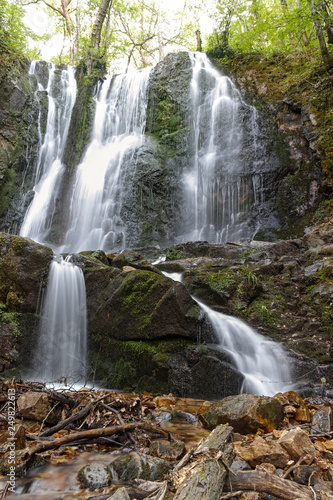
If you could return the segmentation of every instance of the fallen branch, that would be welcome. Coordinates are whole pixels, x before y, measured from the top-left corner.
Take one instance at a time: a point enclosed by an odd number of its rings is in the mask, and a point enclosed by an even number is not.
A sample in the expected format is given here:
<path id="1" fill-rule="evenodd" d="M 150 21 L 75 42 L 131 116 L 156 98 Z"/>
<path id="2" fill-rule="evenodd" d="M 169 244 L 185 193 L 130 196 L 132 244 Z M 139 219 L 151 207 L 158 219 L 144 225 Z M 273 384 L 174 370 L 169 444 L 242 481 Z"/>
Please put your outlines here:
<path id="1" fill-rule="evenodd" d="M 283 479 L 266 472 L 256 471 L 240 471 L 233 474 L 229 475 L 229 479 L 225 484 L 225 491 L 239 490 L 252 491 L 269 494 L 283 500 L 314 500 L 313 489 L 309 487 L 295 483 L 289 480 Z M 317 500 L 333 500 L 333 495 L 325 491 L 317 490 L 316 495 Z"/>
<path id="2" fill-rule="evenodd" d="M 292 471 L 296 469 L 299 466 L 306 460 L 308 460 L 312 459 L 310 463 L 307 465 L 310 465 L 314 459 L 314 457 L 312 457 L 309 455 L 305 455 L 298 460 L 297 463 L 289 467 L 285 473 L 283 474 L 282 479 L 286 479 Z"/>
<path id="3" fill-rule="evenodd" d="M 38 438 L 49 436 L 57 432 L 65 427 L 71 423 L 72 423 L 82 418 L 88 414 L 89 414 L 93 406 L 103 399 L 109 395 L 107 394 L 94 401 L 90 402 L 81 410 L 77 413 L 66 419 L 62 421 L 38 435 Z"/>
<path id="4" fill-rule="evenodd" d="M 52 441 L 43 441 L 28 449 L 23 450 L 22 452 L 18 454 L 21 460 L 26 461 L 30 460 L 35 454 L 54 449 L 61 447 L 59 446 L 67 445 L 70 443 L 80 441 L 86 439 L 93 439 L 106 436 L 125 433 L 134 430 L 138 428 L 146 430 L 146 431 L 160 434 L 166 437 L 169 434 L 163 430 L 142 422 L 134 423 L 119 426 L 114 426 L 71 433 L 71 434 L 55 439 Z"/>

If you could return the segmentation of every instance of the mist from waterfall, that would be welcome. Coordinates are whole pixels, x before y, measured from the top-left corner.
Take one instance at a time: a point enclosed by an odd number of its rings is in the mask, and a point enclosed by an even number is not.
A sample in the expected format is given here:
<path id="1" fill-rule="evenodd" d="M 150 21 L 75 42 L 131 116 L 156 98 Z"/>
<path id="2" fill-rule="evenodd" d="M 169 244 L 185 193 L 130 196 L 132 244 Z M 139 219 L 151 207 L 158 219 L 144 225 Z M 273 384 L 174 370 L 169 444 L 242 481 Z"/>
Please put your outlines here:
<path id="1" fill-rule="evenodd" d="M 255 108 L 244 102 L 239 91 L 228 77 L 220 74 L 212 65 L 205 54 L 201 53 L 190 54 L 193 70 L 191 85 L 191 94 L 193 118 L 193 143 L 194 151 L 192 163 L 184 172 L 183 180 L 186 208 L 189 220 L 184 237 L 186 241 L 206 240 L 212 243 L 221 243 L 252 237 L 256 229 L 248 225 L 250 209 L 255 205 L 263 201 L 263 180 L 257 169 L 263 162 L 260 147 L 258 121 L 258 114 Z"/>

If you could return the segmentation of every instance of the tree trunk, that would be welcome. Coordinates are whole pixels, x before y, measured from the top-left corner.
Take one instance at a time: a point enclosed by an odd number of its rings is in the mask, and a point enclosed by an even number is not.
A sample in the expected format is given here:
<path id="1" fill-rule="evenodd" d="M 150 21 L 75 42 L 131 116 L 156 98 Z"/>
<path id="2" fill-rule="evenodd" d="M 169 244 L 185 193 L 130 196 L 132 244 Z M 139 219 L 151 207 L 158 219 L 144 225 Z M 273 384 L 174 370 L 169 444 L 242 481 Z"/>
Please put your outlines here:
<path id="1" fill-rule="evenodd" d="M 319 43 L 321 53 L 324 63 L 328 65 L 329 63 L 329 53 L 326 44 L 318 12 L 314 0 L 312 0 L 311 3 L 311 13 L 313 20 L 316 32 L 316 33 Z"/>
<path id="2" fill-rule="evenodd" d="M 197 49 L 195 49 L 199 52 L 202 52 L 202 43 L 200 30 L 196 30 Z"/>
<path id="3" fill-rule="evenodd" d="M 102 29 L 104 21 L 107 15 L 110 4 L 110 2 L 112 6 L 112 0 L 101 0 L 100 6 L 95 20 L 92 32 L 91 42 L 93 42 L 91 44 L 94 49 L 98 50 L 100 44 L 101 36 Z"/>

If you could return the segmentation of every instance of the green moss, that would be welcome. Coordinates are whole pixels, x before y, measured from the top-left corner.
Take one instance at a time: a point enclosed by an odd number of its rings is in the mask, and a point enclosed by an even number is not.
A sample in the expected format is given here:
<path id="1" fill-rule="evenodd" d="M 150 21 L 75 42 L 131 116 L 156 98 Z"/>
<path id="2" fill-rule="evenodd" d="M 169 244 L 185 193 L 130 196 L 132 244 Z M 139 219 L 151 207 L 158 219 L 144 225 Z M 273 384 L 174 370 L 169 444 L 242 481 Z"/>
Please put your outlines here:
<path id="1" fill-rule="evenodd" d="M 11 246 L 15 254 L 20 254 L 24 248 L 28 245 L 28 241 L 24 238 L 16 237 L 12 239 L 12 241 Z"/>
<path id="2" fill-rule="evenodd" d="M 167 251 L 166 256 L 166 261 L 177 260 L 184 258 L 184 254 L 183 251 L 172 248 L 171 248 Z"/>

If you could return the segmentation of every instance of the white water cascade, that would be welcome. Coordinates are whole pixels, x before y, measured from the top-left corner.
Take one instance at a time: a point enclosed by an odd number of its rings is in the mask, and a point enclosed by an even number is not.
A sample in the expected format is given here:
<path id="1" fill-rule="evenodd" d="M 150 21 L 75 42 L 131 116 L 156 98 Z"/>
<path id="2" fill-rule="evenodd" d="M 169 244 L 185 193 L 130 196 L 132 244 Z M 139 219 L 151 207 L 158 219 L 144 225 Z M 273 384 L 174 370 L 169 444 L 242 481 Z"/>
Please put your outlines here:
<path id="1" fill-rule="evenodd" d="M 249 211 L 254 205 L 263 202 L 263 179 L 257 168 L 264 163 L 260 151 L 259 131 L 257 120 L 258 114 L 255 108 L 245 103 L 237 89 L 229 78 L 220 74 L 209 61 L 206 55 L 202 53 L 191 54 L 193 70 L 191 86 L 193 114 L 194 148 L 193 164 L 185 171 L 183 182 L 189 222 L 185 240 L 206 240 L 212 243 L 221 243 L 252 237 L 258 228 L 250 228 L 248 224 Z"/>
<path id="2" fill-rule="evenodd" d="M 83 159 L 81 163 L 77 168 L 73 184 L 73 192 L 69 215 L 69 228 L 66 234 L 63 251 L 69 249 L 76 252 L 88 249 L 96 249 L 109 250 L 115 248 L 124 249 L 126 240 L 126 223 L 122 217 L 122 199 L 129 177 L 135 172 L 135 153 L 142 142 L 144 135 L 146 121 L 147 93 L 148 81 L 151 67 L 141 71 L 117 76 L 112 79 L 108 77 L 97 92 L 95 116 L 91 140 Z"/>
<path id="3" fill-rule="evenodd" d="M 48 83 L 46 88 L 38 79 L 38 72 L 35 71 L 37 66 L 34 60 L 30 68 L 30 74 L 35 74 L 38 85 L 38 91 L 46 91 L 48 98 L 48 111 L 45 135 L 42 140 L 41 123 L 40 125 L 41 116 L 40 112 L 38 127 L 41 143 L 35 174 L 34 197 L 27 211 L 19 235 L 29 237 L 40 243 L 48 244 L 47 238 L 55 213 L 55 204 L 61 184 L 61 180 L 65 170 L 62 161 L 65 146 L 73 107 L 75 102 L 77 88 L 73 67 L 69 67 L 60 71 L 60 75 L 55 66 L 50 63 Z"/>
<path id="4" fill-rule="evenodd" d="M 284 392 L 290 390 L 292 385 L 289 364 L 286 354 L 281 346 L 259 334 L 248 325 L 239 319 L 234 317 L 222 314 L 211 309 L 201 302 L 197 301 L 200 306 L 207 316 L 219 340 L 218 348 L 229 356 L 235 364 L 237 368 L 244 376 L 241 393 L 248 393 L 269 396 L 273 396 L 279 392 Z"/>
<path id="5" fill-rule="evenodd" d="M 204 312 L 213 328 L 219 342 L 214 348 L 226 353 L 234 363 L 236 367 L 244 376 L 241 393 L 246 393 L 269 396 L 273 396 L 279 392 L 284 392 L 290 390 L 292 386 L 290 368 L 285 352 L 281 346 L 259 334 L 244 322 L 237 318 L 223 314 L 213 310 L 193 297 Z M 169 273 L 163 272 L 164 275 L 176 281 L 182 282 L 182 273 Z"/>
<path id="6" fill-rule="evenodd" d="M 48 283 L 45 299 L 42 308 L 42 317 L 40 327 L 40 332 L 34 364 L 34 375 L 45 381 L 54 381 L 64 378 L 76 382 L 84 380 L 86 373 L 87 325 L 86 298 L 85 283 L 82 270 L 71 261 L 71 255 L 65 259 L 55 257 L 50 268 Z"/>

